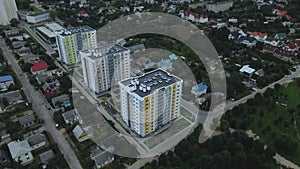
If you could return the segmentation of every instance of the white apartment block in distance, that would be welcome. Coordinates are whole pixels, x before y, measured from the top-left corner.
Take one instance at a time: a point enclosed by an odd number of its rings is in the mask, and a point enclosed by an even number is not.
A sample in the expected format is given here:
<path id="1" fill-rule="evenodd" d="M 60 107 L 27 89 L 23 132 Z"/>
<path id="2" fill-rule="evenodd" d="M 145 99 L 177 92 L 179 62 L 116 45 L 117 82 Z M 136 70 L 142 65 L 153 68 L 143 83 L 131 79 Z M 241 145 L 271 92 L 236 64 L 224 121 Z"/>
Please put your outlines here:
<path id="1" fill-rule="evenodd" d="M 15 0 L 0 0 L 0 25 L 9 25 L 11 20 L 14 18 L 18 19 L 17 10 L 17 6 Z"/>
<path id="2" fill-rule="evenodd" d="M 80 60 L 78 54 L 80 50 L 83 50 L 97 47 L 97 43 L 96 30 L 88 26 L 81 26 L 79 27 L 68 28 L 66 29 L 61 31 L 57 31 L 56 34 L 56 41 L 58 49 L 59 56 L 61 61 L 68 65 L 72 65 L 78 63 Z"/>
<path id="3" fill-rule="evenodd" d="M 157 69 L 137 77 L 133 77 L 120 82 L 119 83 L 120 90 L 121 112 L 122 118 L 125 123 L 134 131 L 142 137 L 144 137 L 152 133 L 162 127 L 166 124 L 174 120 L 180 116 L 180 109 L 182 93 L 182 85 L 183 81 L 177 77 L 161 69 Z"/>
<path id="4" fill-rule="evenodd" d="M 80 51 L 81 62 L 83 71 L 84 81 L 88 87 L 96 93 L 110 89 L 112 85 L 117 84 L 122 80 L 130 77 L 130 50 L 118 44 L 108 44 L 110 45 L 101 46 L 96 48 L 85 50 Z"/>

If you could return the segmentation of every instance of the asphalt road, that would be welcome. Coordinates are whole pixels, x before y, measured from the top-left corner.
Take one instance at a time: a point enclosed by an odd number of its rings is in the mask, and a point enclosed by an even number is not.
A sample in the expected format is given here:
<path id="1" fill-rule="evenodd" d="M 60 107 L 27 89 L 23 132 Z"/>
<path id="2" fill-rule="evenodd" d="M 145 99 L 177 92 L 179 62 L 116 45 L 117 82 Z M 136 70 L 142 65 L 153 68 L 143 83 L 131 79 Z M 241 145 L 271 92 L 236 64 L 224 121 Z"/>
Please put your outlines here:
<path id="1" fill-rule="evenodd" d="M 248 100 L 255 97 L 255 95 L 259 93 L 263 94 L 268 88 L 274 88 L 274 85 L 277 84 L 284 84 L 290 82 L 295 78 L 300 77 L 300 67 L 297 67 L 296 71 L 291 73 L 290 75 L 286 75 L 281 79 L 277 81 L 272 83 L 265 87 L 256 91 L 234 102 L 232 102 L 226 105 L 225 107 L 225 111 L 232 109 L 237 106 L 243 103 L 247 102 L 247 100 Z"/>
<path id="2" fill-rule="evenodd" d="M 45 52 L 49 55 L 57 53 L 56 52 L 52 47 L 52 46 L 43 41 L 30 27 L 30 24 L 29 26 L 26 22 L 23 26 L 20 27 L 24 28 L 39 44 L 48 52 Z"/>
<path id="3" fill-rule="evenodd" d="M 64 136 L 56 129 L 55 124 L 48 110 L 45 106 L 46 105 L 43 99 L 41 99 L 39 94 L 31 84 L 25 75 L 19 75 L 24 73 L 23 72 L 17 63 L 16 59 L 12 53 L 8 48 L 5 43 L 3 39 L 1 37 L 0 42 L 1 48 L 4 56 L 7 60 L 9 65 L 11 65 L 22 85 L 23 86 L 23 90 L 29 102 L 32 103 L 32 109 L 36 112 L 40 119 L 44 120 L 44 125 L 45 129 L 49 132 L 56 143 L 57 143 L 60 150 L 63 153 L 64 157 L 68 164 L 71 169 L 82 169 L 82 167 L 74 152 L 68 142 L 66 141 Z"/>

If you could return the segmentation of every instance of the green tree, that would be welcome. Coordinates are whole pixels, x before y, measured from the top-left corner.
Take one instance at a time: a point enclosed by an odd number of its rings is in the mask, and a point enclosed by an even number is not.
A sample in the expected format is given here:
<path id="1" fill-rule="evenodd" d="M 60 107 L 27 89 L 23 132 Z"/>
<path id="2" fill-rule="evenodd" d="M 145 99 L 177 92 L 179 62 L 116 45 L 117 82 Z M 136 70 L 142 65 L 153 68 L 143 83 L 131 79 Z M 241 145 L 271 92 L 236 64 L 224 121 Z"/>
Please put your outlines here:
<path id="1" fill-rule="evenodd" d="M 292 154 L 296 153 L 298 145 L 299 144 L 295 141 L 289 136 L 285 134 L 281 134 L 281 135 L 275 137 L 273 141 L 273 143 L 276 149 L 280 151 L 288 154 Z"/>
<path id="2" fill-rule="evenodd" d="M 19 23 L 19 22 L 16 18 L 12 18 L 14 19 L 11 19 L 10 23 L 12 27 L 17 27 Z"/>
<path id="3" fill-rule="evenodd" d="M 230 129 L 230 125 L 229 121 L 225 120 L 222 120 L 221 123 L 220 127 L 221 131 L 224 131 L 222 132 L 227 131 L 228 131 L 229 127 Z"/>
<path id="4" fill-rule="evenodd" d="M 49 11 L 49 14 L 52 20 L 54 20 L 57 16 L 57 12 L 53 10 Z"/>

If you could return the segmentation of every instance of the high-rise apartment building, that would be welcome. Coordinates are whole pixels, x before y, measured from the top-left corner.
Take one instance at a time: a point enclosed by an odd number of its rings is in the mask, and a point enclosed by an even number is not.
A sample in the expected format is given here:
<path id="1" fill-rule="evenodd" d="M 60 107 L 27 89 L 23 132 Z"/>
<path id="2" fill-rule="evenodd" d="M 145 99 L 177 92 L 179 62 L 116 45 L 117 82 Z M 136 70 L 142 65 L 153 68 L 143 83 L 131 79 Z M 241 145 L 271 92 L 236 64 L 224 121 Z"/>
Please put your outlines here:
<path id="1" fill-rule="evenodd" d="M 65 29 L 66 30 L 56 32 L 56 41 L 60 58 L 60 60 L 66 64 L 70 65 L 78 63 L 80 59 L 78 55 L 80 50 L 90 49 L 91 48 L 95 48 L 97 45 L 96 30 L 88 26 L 79 26 L 81 27 L 76 27 Z"/>
<path id="2" fill-rule="evenodd" d="M 122 80 L 130 77 L 130 50 L 117 44 L 108 44 L 110 45 L 101 46 L 96 48 L 85 50 L 80 51 L 81 62 L 83 71 L 84 81 L 90 89 L 97 93 L 104 91 L 110 88 L 114 84 L 118 84 L 118 82 Z"/>
<path id="3" fill-rule="evenodd" d="M 143 137 L 148 135 L 152 133 L 166 124 L 176 119 L 180 114 L 180 107 L 182 92 L 182 85 L 183 81 L 177 77 L 161 69 L 157 69 L 137 77 L 133 77 L 119 82 L 120 91 L 121 111 L 122 118 L 125 123 L 134 131 L 138 134 Z"/>
<path id="4" fill-rule="evenodd" d="M 0 0 L 0 25 L 6 25 L 10 24 L 10 21 L 14 18 L 18 19 L 17 10 L 17 6 L 15 0 Z"/>

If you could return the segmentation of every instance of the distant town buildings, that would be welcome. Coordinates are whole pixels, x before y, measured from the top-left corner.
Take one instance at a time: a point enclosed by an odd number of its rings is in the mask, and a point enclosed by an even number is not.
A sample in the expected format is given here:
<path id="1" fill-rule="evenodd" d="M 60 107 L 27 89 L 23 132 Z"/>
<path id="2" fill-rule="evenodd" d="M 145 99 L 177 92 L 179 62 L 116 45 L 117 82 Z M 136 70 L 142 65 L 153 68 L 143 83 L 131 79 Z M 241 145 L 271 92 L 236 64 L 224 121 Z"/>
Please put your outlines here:
<path id="1" fill-rule="evenodd" d="M 77 3 L 81 3 L 82 4 L 87 3 L 87 0 L 70 0 L 70 5 L 76 4 Z"/>
<path id="2" fill-rule="evenodd" d="M 152 133 L 166 124 L 176 119 L 180 114 L 180 107 L 182 91 L 182 85 L 183 81 L 175 76 L 161 69 L 157 69 L 147 73 L 138 77 L 130 78 L 123 81 L 119 82 L 120 89 L 121 111 L 122 118 L 125 123 L 134 131 L 142 137 L 146 136 Z"/>
<path id="3" fill-rule="evenodd" d="M 206 9 L 209 11 L 214 11 L 212 12 L 217 13 L 229 10 L 233 5 L 233 1 L 224 1 L 220 2 L 212 3 L 207 3 L 206 5 Z"/>
<path id="4" fill-rule="evenodd" d="M 44 12 L 40 13 L 30 13 L 26 15 L 26 21 L 29 23 L 37 23 L 45 21 L 50 19 L 50 16 L 48 12 Z"/>
<path id="5" fill-rule="evenodd" d="M 207 23 L 208 21 L 208 16 L 206 15 L 202 15 L 197 13 L 186 11 L 180 13 L 181 17 L 182 18 L 183 18 L 190 21 L 197 23 Z"/>
<path id="6" fill-rule="evenodd" d="M 0 25 L 6 25 L 10 24 L 10 21 L 14 18 L 18 19 L 17 10 L 17 8 L 15 0 L 0 0 Z"/>
<path id="7" fill-rule="evenodd" d="M 96 47 L 97 45 L 96 30 L 88 26 L 79 26 L 81 27 L 76 27 L 65 29 L 66 30 L 56 32 L 56 41 L 60 58 L 60 60 L 66 64 L 71 65 L 75 64 L 79 62 L 80 58 L 78 58 L 78 51 Z"/>
<path id="8" fill-rule="evenodd" d="M 111 44 L 96 48 L 80 51 L 81 62 L 83 71 L 84 81 L 88 87 L 92 90 L 97 93 L 109 89 L 114 84 L 122 80 L 130 77 L 130 50 L 117 44 Z"/>

